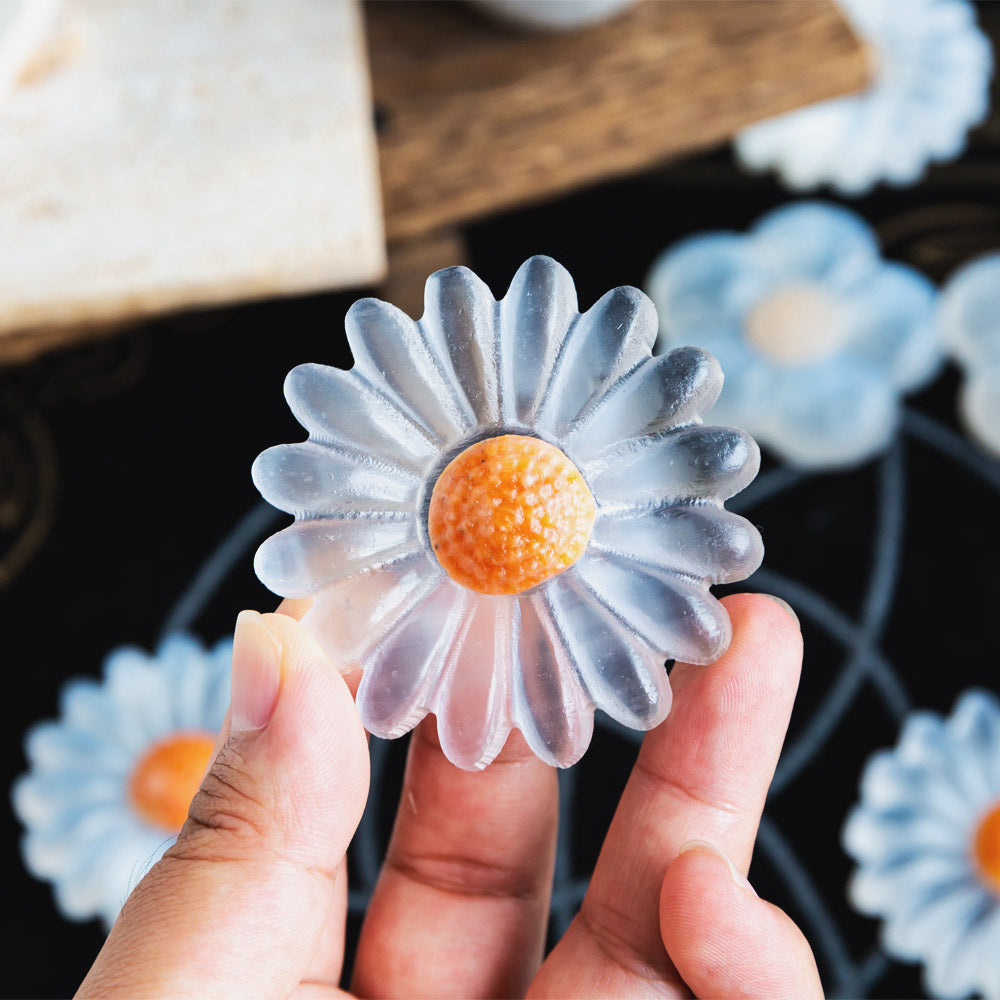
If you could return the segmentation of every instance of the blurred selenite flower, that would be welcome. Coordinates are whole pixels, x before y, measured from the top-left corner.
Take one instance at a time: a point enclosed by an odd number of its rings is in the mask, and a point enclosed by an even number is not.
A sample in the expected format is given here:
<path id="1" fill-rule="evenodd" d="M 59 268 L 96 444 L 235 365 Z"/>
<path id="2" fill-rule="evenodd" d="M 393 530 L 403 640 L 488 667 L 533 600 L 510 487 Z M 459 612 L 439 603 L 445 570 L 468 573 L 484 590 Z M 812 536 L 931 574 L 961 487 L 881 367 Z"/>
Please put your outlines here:
<path id="1" fill-rule="evenodd" d="M 736 152 L 744 165 L 756 171 L 774 167 L 789 187 L 803 191 L 827 183 L 845 195 L 862 195 L 882 180 L 898 186 L 916 183 L 931 162 L 953 159 L 963 153 L 969 129 L 986 118 L 989 108 L 989 82 L 993 61 L 989 39 L 978 29 L 973 5 L 965 0 L 838 0 L 853 27 L 868 46 L 873 65 L 873 81 L 864 92 L 815 104 L 746 128 L 736 139 Z"/>
<path id="2" fill-rule="evenodd" d="M 635 4 L 638 0 L 469 0 L 476 5 L 496 18 L 531 28 L 547 30 L 564 30 L 582 27 L 604 20 Z"/>
<path id="3" fill-rule="evenodd" d="M 861 777 L 861 800 L 849 816 L 843 834 L 845 848 L 859 865 L 849 885 L 850 900 L 864 913 L 883 918 L 883 947 L 899 959 L 924 962 L 927 989 L 936 996 L 961 997 L 973 992 L 1000 998 L 1000 700 L 986 691 L 968 691 L 960 697 L 950 718 L 924 711 L 912 713 L 905 721 L 897 748 L 873 755 Z"/>
<path id="4" fill-rule="evenodd" d="M 911 268 L 881 259 L 875 235 L 862 218 L 842 208 L 814 201 L 787 205 L 761 218 L 748 233 L 712 232 L 693 235 L 667 250 L 653 265 L 646 285 L 660 313 L 661 347 L 694 344 L 716 355 L 727 377 L 712 419 L 744 428 L 787 461 L 806 468 L 838 467 L 858 463 L 886 448 L 898 423 L 900 394 L 925 384 L 937 371 L 942 353 L 935 314 L 938 293 L 930 280 Z"/>
<path id="5" fill-rule="evenodd" d="M 227 638 L 208 651 L 195 638 L 180 634 L 167 638 L 153 656 L 131 647 L 115 649 L 104 661 L 104 680 L 75 679 L 62 689 L 60 719 L 37 724 L 26 736 L 25 749 L 30 768 L 13 786 L 13 808 L 26 829 L 21 847 L 26 867 L 35 877 L 52 882 L 58 907 L 69 920 L 85 920 L 99 915 L 110 928 L 132 887 L 175 840 L 202 776 L 229 704 L 232 640 Z"/>
<path id="6" fill-rule="evenodd" d="M 671 705 L 665 658 L 711 663 L 727 648 L 731 633 L 727 613 L 709 591 L 710 583 L 742 579 L 756 568 L 762 556 L 761 538 L 749 522 L 723 508 L 723 502 L 753 480 L 760 459 L 756 445 L 743 431 L 701 425 L 722 381 L 716 361 L 692 347 L 653 359 L 656 317 L 650 301 L 635 288 L 614 288 L 581 316 L 571 275 L 551 258 L 535 256 L 521 266 L 502 302 L 466 267 L 440 270 L 426 281 L 424 317 L 417 321 L 375 298 L 355 302 L 345 322 L 356 365 L 350 372 L 313 364 L 296 367 L 286 379 L 285 395 L 310 440 L 268 449 L 254 463 L 254 480 L 266 500 L 295 516 L 297 522 L 265 541 L 255 559 L 259 578 L 279 595 L 316 598 L 304 621 L 342 668 L 364 667 L 357 700 L 363 723 L 375 735 L 392 738 L 409 731 L 428 711 L 435 712 L 443 751 L 458 766 L 474 770 L 490 764 L 515 726 L 540 758 L 562 767 L 576 762 L 590 743 L 595 705 L 631 729 L 649 729 L 664 719 Z"/>
<path id="7" fill-rule="evenodd" d="M 960 411 L 969 432 L 984 446 L 1000 457 L 1000 251 L 976 259 L 963 267 L 950 278 L 942 293 L 941 302 L 941 323 L 946 343 L 964 369 L 966 377 L 960 396 Z"/>

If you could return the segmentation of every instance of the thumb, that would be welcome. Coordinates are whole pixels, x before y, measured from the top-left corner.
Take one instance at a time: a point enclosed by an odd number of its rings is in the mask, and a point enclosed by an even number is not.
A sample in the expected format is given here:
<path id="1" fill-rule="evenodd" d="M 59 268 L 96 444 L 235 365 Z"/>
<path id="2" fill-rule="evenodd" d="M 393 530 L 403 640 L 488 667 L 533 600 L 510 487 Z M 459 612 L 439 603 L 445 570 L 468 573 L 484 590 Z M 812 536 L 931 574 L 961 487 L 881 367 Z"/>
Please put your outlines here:
<path id="1" fill-rule="evenodd" d="M 238 617 L 234 641 L 230 732 L 203 781 L 178 840 L 132 893 L 77 997 L 287 997 L 301 979 L 318 946 L 333 903 L 337 873 L 364 808 L 370 775 L 365 735 L 347 685 L 305 629 L 289 617 L 245 611 Z"/>
<path id="2" fill-rule="evenodd" d="M 667 870 L 662 885 L 660 903 L 661 935 L 669 957 L 695 997 L 767 998 L 771 1000 L 822 998 L 823 991 L 812 952 L 803 934 L 783 910 L 759 898 L 735 865 L 712 845 L 704 841 L 688 841 Z"/>

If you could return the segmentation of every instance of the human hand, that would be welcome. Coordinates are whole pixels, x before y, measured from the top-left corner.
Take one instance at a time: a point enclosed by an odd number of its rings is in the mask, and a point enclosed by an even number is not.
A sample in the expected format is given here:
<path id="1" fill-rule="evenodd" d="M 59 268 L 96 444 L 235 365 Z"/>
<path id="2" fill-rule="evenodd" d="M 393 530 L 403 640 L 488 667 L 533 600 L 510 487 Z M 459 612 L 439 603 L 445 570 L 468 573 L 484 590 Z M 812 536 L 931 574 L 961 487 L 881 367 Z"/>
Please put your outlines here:
<path id="1" fill-rule="evenodd" d="M 801 636 L 792 615 L 766 596 L 738 595 L 725 600 L 735 631 L 730 650 L 710 668 L 677 664 L 671 674 L 675 705 L 666 721 L 646 737 L 606 838 L 580 913 L 543 963 L 558 814 L 556 775 L 513 733 L 498 759 L 482 773 L 461 772 L 443 757 L 431 717 L 414 731 L 394 835 L 361 932 L 352 987 L 358 995 L 410 996 L 817 997 L 823 993 L 810 947 L 788 915 L 757 897 L 745 879 L 761 812 L 790 716 L 801 663 Z M 345 854 L 365 805 L 369 778 L 366 740 L 348 685 L 301 626 L 287 615 L 243 613 L 236 628 L 231 718 L 179 839 L 132 893 L 77 998 L 218 998 L 319 1000 L 347 995 L 337 988 L 343 963 L 347 884 Z"/>

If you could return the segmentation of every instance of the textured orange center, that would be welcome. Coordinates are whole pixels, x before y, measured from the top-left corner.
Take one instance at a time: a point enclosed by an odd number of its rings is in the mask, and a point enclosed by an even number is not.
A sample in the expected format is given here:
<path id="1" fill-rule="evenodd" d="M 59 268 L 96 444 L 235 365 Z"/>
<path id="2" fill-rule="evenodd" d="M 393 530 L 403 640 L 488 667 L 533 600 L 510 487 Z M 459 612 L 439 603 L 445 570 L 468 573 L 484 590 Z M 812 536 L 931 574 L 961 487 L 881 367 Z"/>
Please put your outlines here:
<path id="1" fill-rule="evenodd" d="M 470 589 L 485 594 L 513 594 L 529 589 L 571 566 L 584 553 L 592 531 L 596 510 L 594 499 L 578 468 L 557 448 L 539 439 L 517 435 L 505 435 L 482 440 L 461 452 L 442 472 L 431 495 L 428 526 L 431 543 L 441 564 L 453 579 Z"/>
<path id="2" fill-rule="evenodd" d="M 129 794 L 134 808 L 146 822 L 167 832 L 177 833 L 185 822 L 191 801 L 199 787 L 214 745 L 214 736 L 208 733 L 180 732 L 151 745 L 137 762 L 130 777 Z"/>
<path id="3" fill-rule="evenodd" d="M 974 857 L 983 877 L 994 890 L 1000 893 L 1000 803 L 997 803 L 981 820 L 976 830 L 973 848 Z"/>

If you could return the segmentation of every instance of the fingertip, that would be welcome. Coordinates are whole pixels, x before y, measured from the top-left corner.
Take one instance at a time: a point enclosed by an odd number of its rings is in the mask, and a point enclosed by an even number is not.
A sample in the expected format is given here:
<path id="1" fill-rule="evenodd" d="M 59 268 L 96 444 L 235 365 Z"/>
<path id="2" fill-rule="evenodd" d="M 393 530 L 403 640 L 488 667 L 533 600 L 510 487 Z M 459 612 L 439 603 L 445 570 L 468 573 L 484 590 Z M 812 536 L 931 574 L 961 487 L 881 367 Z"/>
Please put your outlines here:
<path id="1" fill-rule="evenodd" d="M 660 897 L 660 929 L 664 947 L 684 981 L 697 996 L 796 998 L 823 997 L 822 988 L 811 949 L 798 927 L 782 910 L 759 898 L 741 871 L 719 850 L 706 841 L 690 841 L 682 847 L 663 878 Z"/>

